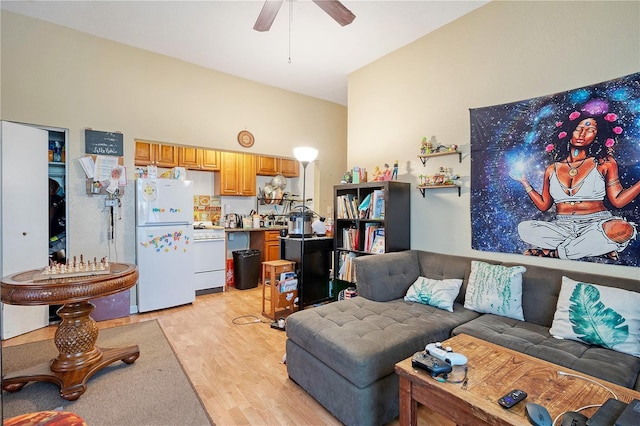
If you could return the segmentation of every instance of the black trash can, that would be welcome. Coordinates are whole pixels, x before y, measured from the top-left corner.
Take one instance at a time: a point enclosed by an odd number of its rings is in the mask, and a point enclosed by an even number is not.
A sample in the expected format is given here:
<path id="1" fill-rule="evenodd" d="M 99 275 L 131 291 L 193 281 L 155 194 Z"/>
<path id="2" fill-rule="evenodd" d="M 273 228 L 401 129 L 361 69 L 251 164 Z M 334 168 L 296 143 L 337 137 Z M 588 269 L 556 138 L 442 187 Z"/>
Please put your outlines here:
<path id="1" fill-rule="evenodd" d="M 260 250 L 238 250 L 233 252 L 235 288 L 241 290 L 253 288 L 257 287 L 259 278 L 260 266 Z"/>

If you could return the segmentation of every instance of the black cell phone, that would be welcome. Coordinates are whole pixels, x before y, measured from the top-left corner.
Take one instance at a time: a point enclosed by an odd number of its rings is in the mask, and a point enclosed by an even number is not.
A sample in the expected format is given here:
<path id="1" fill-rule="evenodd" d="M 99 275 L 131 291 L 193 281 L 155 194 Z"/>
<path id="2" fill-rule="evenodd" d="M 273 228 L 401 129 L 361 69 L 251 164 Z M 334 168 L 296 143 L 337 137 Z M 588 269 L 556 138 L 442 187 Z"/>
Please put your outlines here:
<path id="1" fill-rule="evenodd" d="M 498 404 L 505 408 L 510 408 L 526 398 L 527 394 L 524 390 L 514 389 L 507 394 L 502 397 L 498 400 Z"/>

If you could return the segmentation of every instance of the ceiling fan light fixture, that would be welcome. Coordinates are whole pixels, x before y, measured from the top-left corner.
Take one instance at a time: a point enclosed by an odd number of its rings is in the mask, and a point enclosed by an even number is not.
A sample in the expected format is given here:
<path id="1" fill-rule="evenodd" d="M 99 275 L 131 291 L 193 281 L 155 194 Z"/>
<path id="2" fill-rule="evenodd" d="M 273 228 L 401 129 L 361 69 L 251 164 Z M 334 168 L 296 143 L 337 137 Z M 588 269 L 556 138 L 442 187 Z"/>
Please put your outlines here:
<path id="1" fill-rule="evenodd" d="M 258 17 L 254 25 L 253 29 L 257 31 L 262 32 L 269 31 L 274 21 L 283 2 L 283 0 L 266 0 Z"/>
<path id="2" fill-rule="evenodd" d="M 335 0 L 312 0 L 317 5 L 343 27 L 353 22 L 356 16 L 339 1 Z"/>
<path id="3" fill-rule="evenodd" d="M 356 16 L 338 0 L 313 0 L 313 2 L 332 18 L 342 26 L 345 26 L 353 22 Z M 259 15 L 254 25 L 253 29 L 262 32 L 269 31 L 276 17 L 283 2 L 283 0 L 266 0 Z"/>

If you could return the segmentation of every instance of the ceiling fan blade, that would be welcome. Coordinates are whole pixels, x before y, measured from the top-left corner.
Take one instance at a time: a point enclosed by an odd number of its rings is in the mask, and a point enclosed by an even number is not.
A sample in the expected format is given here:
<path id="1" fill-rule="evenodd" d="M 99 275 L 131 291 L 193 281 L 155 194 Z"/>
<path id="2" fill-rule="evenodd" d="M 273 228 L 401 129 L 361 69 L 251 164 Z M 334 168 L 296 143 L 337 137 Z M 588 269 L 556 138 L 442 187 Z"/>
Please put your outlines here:
<path id="1" fill-rule="evenodd" d="M 254 30 L 262 32 L 269 31 L 282 4 L 283 0 L 266 0 L 253 28 Z"/>
<path id="2" fill-rule="evenodd" d="M 338 0 L 312 0 L 317 5 L 343 27 L 349 24 L 355 19 L 355 15 L 348 9 Z"/>

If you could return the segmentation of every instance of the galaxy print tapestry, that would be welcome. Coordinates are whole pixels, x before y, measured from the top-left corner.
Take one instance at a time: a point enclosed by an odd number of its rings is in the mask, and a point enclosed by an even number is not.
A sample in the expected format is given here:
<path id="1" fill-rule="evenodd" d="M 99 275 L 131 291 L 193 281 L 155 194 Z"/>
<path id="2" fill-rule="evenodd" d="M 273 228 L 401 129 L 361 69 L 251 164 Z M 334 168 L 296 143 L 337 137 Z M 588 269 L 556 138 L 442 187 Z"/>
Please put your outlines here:
<path id="1" fill-rule="evenodd" d="M 470 110 L 471 138 L 471 204 L 472 248 L 476 250 L 631 266 L 640 266 L 640 244 L 637 233 L 640 220 L 640 73 L 544 97 Z"/>

